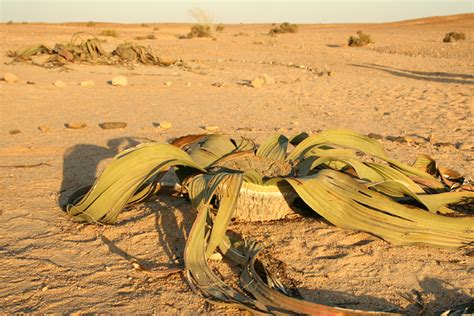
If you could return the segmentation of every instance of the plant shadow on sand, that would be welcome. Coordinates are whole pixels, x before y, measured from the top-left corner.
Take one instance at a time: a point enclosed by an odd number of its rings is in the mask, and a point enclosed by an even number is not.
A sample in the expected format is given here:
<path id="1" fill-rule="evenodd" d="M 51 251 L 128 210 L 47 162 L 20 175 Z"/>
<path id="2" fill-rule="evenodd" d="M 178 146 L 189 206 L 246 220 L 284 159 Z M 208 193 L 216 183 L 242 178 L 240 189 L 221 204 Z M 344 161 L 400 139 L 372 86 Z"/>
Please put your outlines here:
<path id="1" fill-rule="evenodd" d="M 465 84 L 470 85 L 474 85 L 474 76 L 467 74 L 460 74 L 440 72 L 432 72 L 412 71 L 404 69 L 398 68 L 375 64 L 348 64 L 351 66 L 355 67 L 373 69 L 382 71 L 386 72 L 395 76 L 412 79 L 421 80 L 444 83 Z"/>
<path id="2" fill-rule="evenodd" d="M 174 261 L 174 264 L 157 262 L 153 260 L 147 260 L 129 253 L 118 246 L 117 239 L 113 241 L 102 235 L 101 240 L 108 248 L 111 254 L 117 255 L 131 263 L 135 263 L 147 270 L 183 269 L 184 265 L 183 257 L 185 245 L 195 218 L 196 214 L 188 200 L 174 197 L 167 192 L 160 191 L 157 196 L 152 196 L 143 203 L 144 207 L 137 211 L 135 206 L 126 207 L 123 218 L 118 220 L 114 226 L 137 223 L 143 220 L 147 221 L 152 217 L 154 221 L 154 229 L 157 234 L 157 243 L 163 250 L 170 261 Z M 356 295 L 345 292 L 314 288 L 294 287 L 295 282 L 290 279 L 282 281 L 290 281 L 289 289 L 307 299 L 316 303 L 345 308 L 379 311 L 402 312 L 412 314 L 422 313 L 427 314 L 439 313 L 454 305 L 470 302 L 472 298 L 464 294 L 462 290 L 449 288 L 449 284 L 434 278 L 425 278 L 419 282 L 421 290 L 419 294 L 431 298 L 427 304 L 414 300 L 403 310 L 395 304 L 383 298 L 367 295 Z M 79 144 L 68 150 L 64 156 L 63 179 L 61 186 L 59 203 L 63 206 L 72 192 L 80 187 L 94 182 L 98 166 L 101 161 L 113 157 L 122 150 L 136 145 L 141 142 L 139 138 L 125 137 L 110 139 L 105 147 L 88 144 Z M 312 211 L 309 215 L 303 204 L 299 206 L 300 214 L 313 220 L 327 222 Z M 324 259 L 337 260 L 343 258 L 345 254 L 334 256 L 318 257 L 314 259 Z M 363 246 L 372 240 L 365 240 L 350 246 L 355 247 Z M 237 266 L 231 268 L 235 274 L 239 274 L 239 270 Z M 181 272 L 179 276 L 183 282 L 187 281 Z M 275 265 L 266 266 L 271 273 Z M 267 262 L 275 263 L 273 259 Z M 281 269 L 281 265 L 275 268 Z M 209 306 L 210 311 L 214 308 Z M 272 258 L 271 254 L 266 256 Z"/>

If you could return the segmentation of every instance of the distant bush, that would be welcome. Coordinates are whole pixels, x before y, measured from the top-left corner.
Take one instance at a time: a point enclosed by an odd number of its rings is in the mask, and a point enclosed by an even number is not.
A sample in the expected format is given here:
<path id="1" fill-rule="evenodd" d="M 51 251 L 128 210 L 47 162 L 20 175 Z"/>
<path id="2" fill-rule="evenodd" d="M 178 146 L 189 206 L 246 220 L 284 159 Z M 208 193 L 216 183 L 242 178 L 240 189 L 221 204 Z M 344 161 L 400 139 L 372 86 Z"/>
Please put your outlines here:
<path id="1" fill-rule="evenodd" d="M 220 24 L 216 26 L 215 30 L 218 32 L 223 32 L 224 28 L 225 27 L 221 24 Z"/>
<path id="2" fill-rule="evenodd" d="M 192 26 L 190 31 L 187 35 L 187 38 L 202 37 L 211 37 L 212 34 L 211 27 L 212 26 L 200 24 L 196 24 Z"/>
<path id="3" fill-rule="evenodd" d="M 143 23 L 142 22 L 141 27 L 149 27 L 149 25 L 145 23 Z"/>
<path id="4" fill-rule="evenodd" d="M 104 30 L 99 34 L 103 36 L 113 37 L 117 37 L 119 36 L 117 31 L 113 30 Z"/>
<path id="5" fill-rule="evenodd" d="M 288 22 L 284 22 L 278 26 L 271 29 L 270 28 L 269 34 L 272 35 L 287 33 L 296 33 L 298 30 L 298 25 L 289 23 Z"/>
<path id="6" fill-rule="evenodd" d="M 466 35 L 464 33 L 460 32 L 448 32 L 450 33 L 446 33 L 445 38 L 444 36 L 443 42 L 447 43 L 448 42 L 453 42 L 457 41 L 464 40 L 466 39 Z"/>
<path id="7" fill-rule="evenodd" d="M 153 30 L 155 31 L 159 31 L 160 30 L 159 27 L 154 27 Z"/>
<path id="8" fill-rule="evenodd" d="M 136 36 L 135 39 L 136 40 L 154 39 L 156 39 L 156 36 L 153 34 L 149 34 L 145 36 Z"/>
<path id="9" fill-rule="evenodd" d="M 96 23 L 92 21 L 90 21 L 85 25 L 88 27 L 92 27 L 96 26 Z"/>
<path id="10" fill-rule="evenodd" d="M 348 45 L 352 47 L 359 47 L 364 46 L 370 43 L 374 43 L 373 42 L 371 38 L 370 35 L 366 34 L 359 30 L 360 31 L 357 31 L 358 36 L 350 36 L 350 37 L 348 41 Z"/>
<path id="11" fill-rule="evenodd" d="M 11 20 L 10 20 L 5 24 L 10 25 L 14 24 L 15 23 Z"/>

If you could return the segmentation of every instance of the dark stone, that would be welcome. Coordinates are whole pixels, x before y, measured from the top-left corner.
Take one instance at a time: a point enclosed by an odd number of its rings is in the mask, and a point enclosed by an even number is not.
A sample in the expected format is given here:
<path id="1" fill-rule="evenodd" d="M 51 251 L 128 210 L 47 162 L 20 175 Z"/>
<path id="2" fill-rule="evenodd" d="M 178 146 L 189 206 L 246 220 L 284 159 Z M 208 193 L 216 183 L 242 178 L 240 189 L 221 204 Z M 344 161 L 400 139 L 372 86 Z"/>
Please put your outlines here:
<path id="1" fill-rule="evenodd" d="M 103 129 L 116 129 L 125 128 L 127 125 L 127 123 L 123 122 L 103 122 L 105 123 L 100 123 L 99 126 Z"/>

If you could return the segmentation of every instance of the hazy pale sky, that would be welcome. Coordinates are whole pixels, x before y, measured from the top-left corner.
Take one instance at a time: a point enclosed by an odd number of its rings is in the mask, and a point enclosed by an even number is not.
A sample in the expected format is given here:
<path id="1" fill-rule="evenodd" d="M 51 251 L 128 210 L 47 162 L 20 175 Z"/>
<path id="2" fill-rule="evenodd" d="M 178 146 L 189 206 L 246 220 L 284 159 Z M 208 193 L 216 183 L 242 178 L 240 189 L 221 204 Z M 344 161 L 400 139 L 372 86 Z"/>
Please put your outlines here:
<path id="1" fill-rule="evenodd" d="M 150 22 L 195 22 L 189 12 L 192 8 L 198 8 L 203 10 L 212 17 L 215 22 L 229 23 L 250 23 L 281 22 L 286 21 L 298 23 L 332 23 L 355 22 L 380 22 L 393 21 L 439 15 L 445 15 L 474 12 L 474 0 L 364 0 L 360 1 L 340 0 L 295 0 L 279 1 L 261 0 L 255 1 L 237 0 L 174 0 L 54 0 L 0 0 L 0 21 L 31 22 L 62 22 L 85 21 L 99 21 L 133 23 Z"/>

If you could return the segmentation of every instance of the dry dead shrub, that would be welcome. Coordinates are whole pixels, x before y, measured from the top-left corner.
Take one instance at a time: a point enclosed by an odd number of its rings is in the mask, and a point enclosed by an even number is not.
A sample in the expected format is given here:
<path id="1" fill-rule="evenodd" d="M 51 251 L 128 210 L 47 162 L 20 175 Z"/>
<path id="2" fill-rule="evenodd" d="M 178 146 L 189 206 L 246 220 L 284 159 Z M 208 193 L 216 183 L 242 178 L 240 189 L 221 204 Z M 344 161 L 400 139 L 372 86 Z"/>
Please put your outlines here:
<path id="1" fill-rule="evenodd" d="M 453 42 L 467 39 L 465 33 L 459 32 L 448 32 L 450 33 L 446 33 L 445 38 L 444 36 L 443 42 L 447 43 L 448 42 Z"/>
<path id="2" fill-rule="evenodd" d="M 220 24 L 216 26 L 215 30 L 218 32 L 223 32 L 224 28 L 225 27 L 221 24 Z"/>
<path id="3" fill-rule="evenodd" d="M 200 24 L 196 24 L 192 26 L 190 31 L 187 35 L 187 38 L 204 37 L 211 37 L 212 35 L 212 33 L 211 26 L 207 25 Z"/>
<path id="4" fill-rule="evenodd" d="M 114 37 L 118 37 L 119 35 L 117 31 L 115 30 L 110 29 L 108 30 L 104 30 L 99 34 L 103 36 Z"/>
<path id="5" fill-rule="evenodd" d="M 155 34 L 149 34 L 145 36 L 137 36 L 136 35 L 135 40 L 143 40 L 150 39 L 148 40 L 156 39 L 156 38 Z"/>
<path id="6" fill-rule="evenodd" d="M 288 22 L 284 22 L 278 26 L 271 29 L 270 28 L 269 34 L 272 35 L 288 33 L 296 33 L 298 30 L 298 25 L 289 23 Z"/>
<path id="7" fill-rule="evenodd" d="M 359 47 L 364 46 L 370 43 L 374 43 L 373 42 L 371 38 L 370 35 L 366 34 L 359 30 L 360 31 L 357 31 L 358 36 L 350 36 L 350 37 L 348 41 L 348 45 L 352 47 Z"/>

